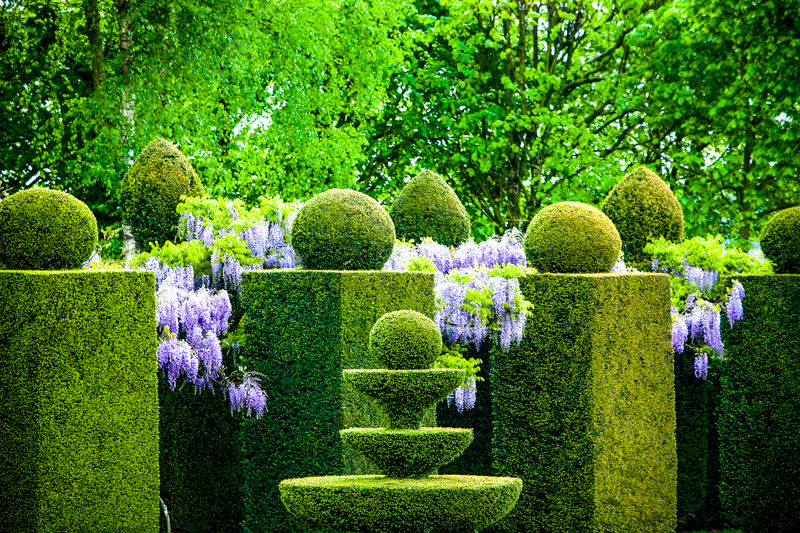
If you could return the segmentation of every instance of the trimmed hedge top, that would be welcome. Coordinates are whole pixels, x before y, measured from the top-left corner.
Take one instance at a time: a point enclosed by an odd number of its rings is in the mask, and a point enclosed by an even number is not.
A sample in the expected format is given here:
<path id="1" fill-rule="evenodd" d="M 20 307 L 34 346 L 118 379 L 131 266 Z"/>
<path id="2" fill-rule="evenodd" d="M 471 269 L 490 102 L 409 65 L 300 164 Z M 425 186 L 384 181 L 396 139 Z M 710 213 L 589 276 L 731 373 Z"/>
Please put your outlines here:
<path id="1" fill-rule="evenodd" d="M 619 234 L 612 221 L 601 211 L 587 204 L 576 202 L 559 202 L 543 208 L 530 222 L 523 244 L 529 264 L 541 273 L 586 273 L 609 272 L 619 257 L 621 250 L 621 242 Z"/>
<path id="2" fill-rule="evenodd" d="M 458 246 L 469 238 L 471 230 L 470 220 L 463 205 L 451 187 L 437 174 L 428 170 L 423 170 L 404 187 L 392 205 L 391 216 L 396 226 L 398 238 L 420 242 L 422 238 L 429 237 L 438 243 L 448 246 Z"/>
<path id="3" fill-rule="evenodd" d="M 442 347 L 442 340 L 441 333 L 435 322 L 428 317 L 418 312 L 411 310 L 400 310 L 383 315 L 375 324 L 369 334 L 369 348 L 372 355 L 388 369 L 422 369 L 429 368 L 441 353 Z"/>
<path id="4" fill-rule="evenodd" d="M 765 256 L 774 263 L 774 271 L 778 274 L 800 274 L 800 206 L 795 206 L 778 212 L 771 218 L 762 231 L 761 238 L 761 243 Z"/>
<path id="5" fill-rule="evenodd" d="M 29 189 L 15 193 L 0 203 L 0 265 L 10 269 L 37 270 L 71 269 L 80 267 L 92 254 L 98 243 L 98 231 L 95 217 L 87 205 L 70 194 L 50 189 Z"/>
<path id="6" fill-rule="evenodd" d="M 291 241 L 303 268 L 314 270 L 380 270 L 391 255 L 395 240 L 395 227 L 389 215 L 375 200 L 360 192 L 343 189 L 331 189 L 315 196 L 305 203 L 297 215 L 292 227 Z"/>

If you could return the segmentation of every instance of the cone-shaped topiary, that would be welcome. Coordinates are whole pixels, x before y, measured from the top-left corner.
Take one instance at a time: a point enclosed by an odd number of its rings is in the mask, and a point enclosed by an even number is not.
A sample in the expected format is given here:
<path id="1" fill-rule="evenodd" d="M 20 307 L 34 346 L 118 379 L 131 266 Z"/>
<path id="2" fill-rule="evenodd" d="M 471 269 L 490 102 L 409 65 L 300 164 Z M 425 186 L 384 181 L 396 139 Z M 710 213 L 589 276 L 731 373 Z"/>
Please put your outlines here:
<path id="1" fill-rule="evenodd" d="M 71 269 L 80 267 L 92 254 L 98 243 L 98 231 L 95 217 L 87 205 L 73 196 L 64 192 L 46 189 L 29 189 L 13 194 L 0 203 L 0 264 L 10 269 L 37 270 Z"/>
<path id="2" fill-rule="evenodd" d="M 766 257 L 773 262 L 775 274 L 800 274 L 800 205 L 777 212 L 768 222 L 761 233 L 761 245 Z"/>
<path id="3" fill-rule="evenodd" d="M 652 170 L 642 166 L 625 175 L 623 179 L 613 187 L 602 204 L 601 209 L 612 221 L 618 230 L 627 261 L 644 261 L 646 257 L 642 250 L 649 240 L 662 236 L 667 240 L 678 242 L 684 239 L 684 217 L 680 204 L 666 183 Z"/>
<path id="4" fill-rule="evenodd" d="M 441 331 L 434 321 L 421 313 L 411 310 L 402 310 L 385 314 L 378 320 L 370 331 L 369 342 L 369 350 L 386 369 L 403 369 L 428 368 L 441 353 L 442 347 Z"/>
<path id="5" fill-rule="evenodd" d="M 611 220 L 597 208 L 578 202 L 559 202 L 543 208 L 530 222 L 523 244 L 529 265 L 542 272 L 563 273 L 580 273 L 609 272 L 619 257 L 621 249 L 620 236 Z"/>
<path id="6" fill-rule="evenodd" d="M 191 164 L 175 145 L 164 139 L 158 138 L 150 143 L 139 155 L 129 170 L 122 185 L 121 198 L 124 219 L 130 226 L 138 248 L 142 250 L 150 250 L 150 243 L 164 244 L 168 240 L 175 240 L 179 216 L 176 210 L 182 196 L 204 196 L 203 186 Z"/>
<path id="7" fill-rule="evenodd" d="M 386 211 L 373 199 L 363 193 L 344 189 L 331 189 L 315 196 L 306 202 L 298 213 L 292 227 L 291 242 L 302 266 L 307 269 L 318 270 L 380 270 L 391 254 L 395 240 L 394 224 Z"/>
<path id="8" fill-rule="evenodd" d="M 438 243 L 448 246 L 457 246 L 469 239 L 471 228 L 470 220 L 463 205 L 451 187 L 437 174 L 428 170 L 423 170 L 406 185 L 393 203 L 390 213 L 396 227 L 398 238 L 420 242 L 422 238 L 429 237 Z"/>

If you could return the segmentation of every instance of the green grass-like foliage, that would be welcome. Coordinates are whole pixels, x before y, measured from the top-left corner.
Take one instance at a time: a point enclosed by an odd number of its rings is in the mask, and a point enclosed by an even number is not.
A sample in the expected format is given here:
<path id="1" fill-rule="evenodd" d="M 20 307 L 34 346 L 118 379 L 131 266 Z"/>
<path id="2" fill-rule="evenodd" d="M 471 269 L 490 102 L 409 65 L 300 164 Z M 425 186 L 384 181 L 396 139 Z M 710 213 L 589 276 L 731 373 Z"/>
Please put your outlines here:
<path id="1" fill-rule="evenodd" d="M 13 194 L 0 203 L 0 268 L 31 270 L 51 270 L 79 268 L 91 255 L 98 245 L 98 231 L 95 217 L 87 205 L 73 196 L 64 192 L 46 189 L 28 189 Z"/>
<path id="2" fill-rule="evenodd" d="M 419 429 L 425 410 L 432 407 L 459 386 L 465 380 L 466 372 L 461 369 L 385 370 L 381 369 L 351 370 L 343 370 L 344 382 L 378 402 L 388 415 L 389 419 L 388 429 Z"/>
<path id="3" fill-rule="evenodd" d="M 493 466 L 495 474 L 522 477 L 525 489 L 517 506 L 501 524 L 503 531 L 546 531 L 550 532 L 595 531 L 673 533 L 676 525 L 676 452 L 669 281 L 665 274 L 608 274 L 570 275 L 538 274 L 519 279 L 524 296 L 531 301 L 536 311 L 527 321 L 523 342 L 506 354 L 495 353 L 491 365 L 492 407 L 494 413 Z"/>
<path id="4" fill-rule="evenodd" d="M 731 328 L 722 328 L 726 359 L 722 368 L 719 427 L 720 479 L 720 495 L 723 517 L 728 525 L 750 532 L 800 531 L 800 516 L 797 503 L 800 497 L 800 370 L 800 275 L 738 276 L 747 294 L 743 300 L 744 318 Z"/>
<path id="5" fill-rule="evenodd" d="M 438 174 L 428 170 L 423 170 L 404 187 L 393 203 L 390 213 L 395 225 L 399 239 L 419 242 L 426 237 L 430 237 L 436 242 L 449 246 L 457 246 L 469 239 L 471 228 L 470 219 L 463 205 L 454 191 Z"/>
<path id="6" fill-rule="evenodd" d="M 389 477 L 422 477 L 434 473 L 438 467 L 448 464 L 462 453 L 473 439 L 471 429 L 449 428 L 423 428 L 416 430 L 396 430 L 380 428 L 352 428 L 339 432 L 344 445 L 351 447 L 367 458 Z"/>
<path id="7" fill-rule="evenodd" d="M 539 211 L 529 224 L 523 244 L 529 264 L 540 272 L 565 273 L 580 273 L 609 272 L 619 257 L 621 249 L 620 236 L 610 219 L 599 210 L 589 205 L 578 202 L 559 202 L 548 206 Z"/>
<path id="8" fill-rule="evenodd" d="M 360 192 L 343 189 L 331 189 L 315 196 L 306 202 L 300 210 L 292 226 L 291 242 L 303 267 L 312 270 L 380 270 L 391 254 L 395 241 L 395 227 L 386 210 L 370 197 Z"/>
<path id="9" fill-rule="evenodd" d="M 390 369 L 419 369 L 430 368 L 442 351 L 442 339 L 441 332 L 435 322 L 428 317 L 415 311 L 407 310 L 400 310 L 382 316 L 371 329 L 369 337 L 369 350 L 381 366 Z"/>
<path id="10" fill-rule="evenodd" d="M 164 244 L 168 240 L 175 241 L 179 216 L 176 210 L 182 196 L 204 196 L 204 189 L 201 181 L 187 158 L 174 144 L 162 138 L 158 138 L 149 143 L 136 159 L 126 175 L 121 188 L 121 201 L 124 220 L 130 224 L 138 249 L 146 251 L 150 249 L 150 243 Z"/>
<path id="11" fill-rule="evenodd" d="M 0 359 L 4 371 L 0 372 L 0 458 L 0 531 L 71 532 L 157 532 L 159 519 L 158 414 L 154 277 L 150 272 L 85 270 L 64 272 L 0 271 Z"/>
<path id="12" fill-rule="evenodd" d="M 313 520 L 318 527 L 329 527 L 339 531 L 397 533 L 443 533 L 480 531 L 506 514 L 515 505 L 521 490 L 521 480 L 514 478 L 463 476 L 432 476 L 425 479 L 396 479 L 378 476 L 315 477 L 282 481 L 280 486 L 281 498 L 288 509 L 297 516 Z"/>
<path id="13" fill-rule="evenodd" d="M 800 205 L 777 212 L 767 223 L 761 233 L 761 245 L 766 257 L 774 263 L 775 274 L 800 274 Z"/>
<path id="14" fill-rule="evenodd" d="M 677 199 L 668 186 L 658 175 L 647 167 L 641 166 L 626 174 L 621 181 L 612 188 L 600 208 L 613 222 L 619 233 L 626 261 L 640 261 L 648 259 L 643 249 L 649 240 L 662 237 L 669 241 L 678 242 L 684 238 L 684 218 L 682 209 Z"/>

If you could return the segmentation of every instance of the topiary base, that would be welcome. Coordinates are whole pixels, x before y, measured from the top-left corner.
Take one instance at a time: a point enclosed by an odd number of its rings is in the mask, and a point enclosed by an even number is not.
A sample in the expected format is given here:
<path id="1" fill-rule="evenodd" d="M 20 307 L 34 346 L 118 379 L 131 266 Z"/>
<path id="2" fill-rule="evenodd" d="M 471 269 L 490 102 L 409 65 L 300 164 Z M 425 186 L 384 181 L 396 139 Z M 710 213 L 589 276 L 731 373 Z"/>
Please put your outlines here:
<path id="1" fill-rule="evenodd" d="M 522 482 L 519 478 L 443 475 L 419 479 L 400 479 L 383 476 L 335 476 L 300 478 L 285 480 L 279 486 L 282 501 L 291 514 L 318 527 L 329 527 L 345 531 L 360 532 L 433 533 L 474 532 L 483 529 L 506 515 L 517 502 L 522 488 Z"/>

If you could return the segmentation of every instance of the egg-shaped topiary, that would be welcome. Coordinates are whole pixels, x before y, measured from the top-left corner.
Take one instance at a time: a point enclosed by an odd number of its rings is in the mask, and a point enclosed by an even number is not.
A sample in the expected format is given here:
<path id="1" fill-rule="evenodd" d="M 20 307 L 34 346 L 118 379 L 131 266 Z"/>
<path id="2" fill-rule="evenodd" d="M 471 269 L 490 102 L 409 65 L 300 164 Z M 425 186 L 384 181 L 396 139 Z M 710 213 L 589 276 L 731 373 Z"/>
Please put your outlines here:
<path id="1" fill-rule="evenodd" d="M 122 184 L 121 199 L 124 220 L 130 225 L 138 250 L 150 250 L 150 243 L 164 244 L 168 240 L 175 240 L 179 216 L 176 209 L 181 200 L 181 196 L 204 196 L 204 188 L 192 165 L 182 152 L 172 143 L 159 137 L 147 145 L 137 158 L 129 170 Z"/>
<path id="2" fill-rule="evenodd" d="M 580 273 L 609 272 L 619 257 L 621 250 L 620 236 L 611 220 L 597 208 L 578 202 L 560 202 L 545 207 L 531 220 L 525 236 L 523 245 L 530 266 L 534 267 L 541 272 L 564 273 Z"/>
<path id="3" fill-rule="evenodd" d="M 0 263 L 9 269 L 34 270 L 49 270 L 78 268 L 89 258 L 98 245 L 98 232 L 96 218 L 86 204 L 68 193 L 47 189 L 28 189 L 13 194 L 0 203 Z"/>
<path id="4" fill-rule="evenodd" d="M 308 200 L 299 211 L 292 225 L 291 242 L 301 265 L 306 269 L 321 270 L 380 270 L 391 254 L 395 240 L 395 228 L 390 216 L 375 200 L 360 192 L 343 189 L 330 189 Z"/>
<path id="5" fill-rule="evenodd" d="M 770 219 L 763 229 L 761 235 L 761 245 L 765 256 L 773 262 L 775 274 L 800 274 L 800 205 L 779 211 Z"/>
<path id="6" fill-rule="evenodd" d="M 655 172 L 644 166 L 635 169 L 623 177 L 621 181 L 614 186 L 601 205 L 601 210 L 612 220 L 618 231 L 622 242 L 626 261 L 642 261 L 646 259 L 643 249 L 649 240 L 660 237 L 676 242 L 684 239 L 684 218 L 681 206 L 667 184 Z"/>
<path id="7" fill-rule="evenodd" d="M 471 224 L 465 208 L 451 187 L 438 174 L 424 169 L 405 186 L 393 203 L 390 213 L 395 225 L 399 239 L 420 242 L 422 238 L 429 237 L 435 242 L 448 246 L 458 246 L 470 238 Z"/>
<path id="8" fill-rule="evenodd" d="M 429 368 L 442 351 L 442 338 L 440 329 L 433 320 L 418 312 L 411 310 L 401 310 L 385 314 L 376 321 L 369 334 L 369 351 L 385 368 L 397 370 L 410 369 L 424 369 Z"/>

